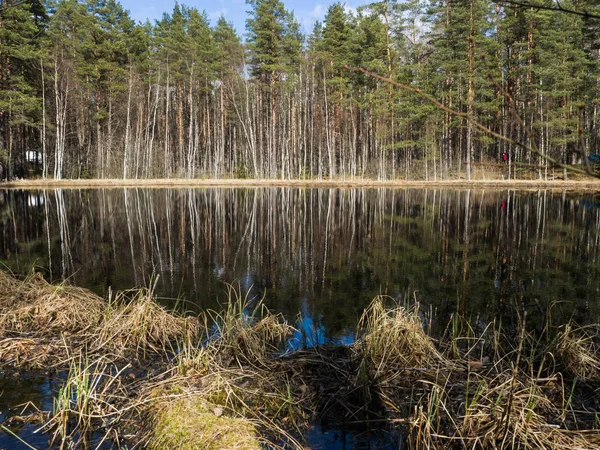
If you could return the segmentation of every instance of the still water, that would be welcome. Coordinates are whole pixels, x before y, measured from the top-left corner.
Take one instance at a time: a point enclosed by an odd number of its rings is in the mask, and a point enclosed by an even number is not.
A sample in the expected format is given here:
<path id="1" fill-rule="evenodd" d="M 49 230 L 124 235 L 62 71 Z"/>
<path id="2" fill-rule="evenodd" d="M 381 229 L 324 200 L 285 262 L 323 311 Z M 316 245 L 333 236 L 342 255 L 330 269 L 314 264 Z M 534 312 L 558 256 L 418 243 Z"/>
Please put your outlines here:
<path id="1" fill-rule="evenodd" d="M 580 194 L 558 191 L 339 189 L 121 189 L 22 191 L 0 191 L 0 263 L 17 273 L 26 273 L 34 266 L 54 282 L 65 279 L 103 295 L 108 291 L 149 285 L 152 279 L 158 277 L 157 295 L 166 303 L 184 303 L 188 309 L 215 308 L 225 299 L 226 283 L 251 291 L 251 298 L 264 297 L 268 306 L 294 320 L 299 312 L 312 319 L 322 339 L 351 335 L 362 310 L 379 293 L 399 299 L 416 298 L 441 317 L 456 311 L 488 320 L 499 314 L 509 316 L 516 301 L 525 305 L 533 315 L 550 307 L 581 321 L 599 320 L 600 264 L 600 194 Z"/>
<path id="2" fill-rule="evenodd" d="M 113 189 L 27 191 L 0 191 L 0 264 L 21 275 L 35 267 L 54 283 L 65 279 L 103 295 L 112 291 L 148 285 L 157 280 L 156 293 L 165 304 L 184 305 L 187 310 L 218 309 L 229 283 L 247 292 L 254 302 L 263 297 L 268 308 L 282 313 L 293 323 L 300 314 L 312 344 L 327 341 L 350 342 L 362 311 L 377 294 L 386 294 L 402 302 L 417 298 L 436 320 L 441 333 L 451 314 L 456 312 L 483 323 L 497 318 L 508 324 L 516 318 L 516 310 L 527 309 L 532 326 L 543 327 L 550 319 L 556 326 L 572 318 L 581 323 L 600 321 L 600 194 L 551 190 L 521 191 L 507 190 L 389 189 L 294 189 L 288 188 L 212 189 Z"/>

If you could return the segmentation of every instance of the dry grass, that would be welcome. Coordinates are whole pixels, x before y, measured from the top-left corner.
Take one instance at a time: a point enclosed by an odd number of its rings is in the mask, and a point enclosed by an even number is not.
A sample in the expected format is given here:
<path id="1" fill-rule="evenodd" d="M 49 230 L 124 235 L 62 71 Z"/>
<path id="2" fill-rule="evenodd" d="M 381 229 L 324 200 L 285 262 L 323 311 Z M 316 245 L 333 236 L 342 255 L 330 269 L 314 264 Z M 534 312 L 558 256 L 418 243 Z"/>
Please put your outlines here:
<path id="1" fill-rule="evenodd" d="M 278 354 L 286 340 L 294 330 L 280 315 L 270 313 L 260 301 L 252 308 L 248 296 L 228 285 L 227 300 L 222 312 L 208 311 L 204 317 L 206 340 L 182 348 L 177 357 L 175 376 L 177 389 L 182 389 L 199 402 L 212 405 L 237 418 L 244 417 L 263 431 L 263 439 L 285 440 L 291 448 L 303 448 L 285 428 L 283 420 L 295 429 L 296 419 L 306 419 L 302 411 L 294 412 L 296 399 L 291 395 L 292 387 L 285 369 L 279 361 Z M 196 448 L 203 448 L 204 443 L 200 442 Z"/>
<path id="2" fill-rule="evenodd" d="M 4 363 L 13 367 L 43 368 L 48 366 L 57 367 L 68 365 L 71 357 L 84 349 L 88 355 L 110 355 L 123 358 L 132 355 L 144 357 L 150 354 L 165 356 L 186 342 L 199 339 L 200 330 L 197 318 L 190 317 L 186 318 L 168 311 L 153 300 L 151 292 L 145 289 L 117 294 L 115 300 L 107 301 L 87 290 L 63 284 L 57 286 L 49 284 L 38 274 L 32 274 L 22 280 L 0 271 L 0 358 Z"/>
<path id="3" fill-rule="evenodd" d="M 98 326 L 102 319 L 106 301 L 85 289 L 64 285 L 51 285 L 44 281 L 40 274 L 33 273 L 21 281 L 0 270 L 0 337 L 13 333 L 40 335 L 47 335 L 51 332 L 78 332 Z"/>
<path id="4" fill-rule="evenodd" d="M 502 350 L 491 326 L 479 335 L 467 324 L 453 324 L 453 330 L 468 330 L 464 336 L 455 331 L 447 341 L 437 342 L 425 333 L 418 303 L 404 307 L 378 296 L 365 311 L 359 323 L 358 338 L 353 345 L 322 346 L 289 353 L 281 352 L 293 328 L 279 315 L 272 314 L 260 303 L 251 309 L 248 297 L 230 287 L 222 312 L 209 311 L 199 317 L 182 317 L 155 304 L 151 289 L 122 293 L 107 302 L 88 292 L 66 286 L 52 287 L 35 275 L 21 281 L 0 273 L 0 358 L 12 366 L 31 365 L 31 353 L 37 354 L 37 364 L 67 364 L 70 370 L 45 429 L 53 429 L 58 445 L 89 445 L 81 440 L 95 430 L 117 443 L 127 434 L 127 445 L 156 448 L 304 448 L 303 438 L 310 423 L 323 417 L 333 423 L 356 424 L 379 423 L 404 437 L 408 449 L 472 448 L 561 450 L 600 448 L 597 418 L 593 417 L 593 396 L 598 396 L 599 353 L 590 329 L 564 328 L 551 347 L 531 346 L 523 322 L 519 341 Z M 160 369 L 148 378 L 129 377 L 131 368 L 148 355 Z M 473 352 L 484 360 L 484 349 L 472 351 L 484 338 L 494 343 L 486 364 L 470 362 Z M 576 405 L 576 392 L 586 399 Z"/>
<path id="5" fill-rule="evenodd" d="M 481 449 L 495 448 L 500 449 L 526 448 L 531 449 L 557 449 L 561 448 L 578 449 L 590 448 L 590 441 L 578 435 L 566 433 L 559 423 L 549 423 L 548 418 L 560 418 L 561 412 L 551 399 L 552 395 L 557 386 L 553 382 L 549 384 L 536 382 L 536 380 L 529 378 L 520 379 L 513 385 L 512 373 L 506 372 L 490 380 L 479 379 L 479 386 L 459 423 L 457 434 L 470 448 Z"/>
<path id="6" fill-rule="evenodd" d="M 392 308 L 386 307 L 386 301 L 391 299 L 379 295 L 364 312 L 359 322 L 359 329 L 362 337 L 358 344 L 360 349 L 369 359 L 375 370 L 375 374 L 378 378 L 384 373 L 395 372 L 412 368 L 425 369 L 432 369 L 445 365 L 448 361 L 440 354 L 431 338 L 424 332 L 422 320 L 419 316 L 418 303 L 407 309 L 399 305 Z"/>
<path id="7" fill-rule="evenodd" d="M 130 350 L 135 350 L 136 354 L 144 356 L 148 353 L 163 354 L 175 353 L 174 343 L 179 346 L 191 341 L 198 341 L 200 334 L 199 321 L 192 317 L 182 317 L 166 310 L 153 299 L 152 291 L 147 289 L 141 289 L 130 292 L 118 293 L 115 301 L 109 302 L 105 310 L 104 319 L 97 333 L 96 348 L 110 348 L 113 353 L 122 354 Z"/>
<path id="8" fill-rule="evenodd" d="M 368 374 L 364 377 L 373 383 L 390 420 L 408 424 L 408 448 L 423 449 L 467 448 L 476 449 L 585 449 L 600 448 L 599 431 L 592 428 L 585 430 L 580 427 L 593 426 L 590 413 L 576 412 L 564 384 L 566 374 L 555 373 L 543 367 L 545 359 L 553 360 L 552 349 L 532 347 L 527 359 L 522 355 L 527 334 L 522 330 L 521 341 L 490 364 L 483 364 L 479 361 L 468 361 L 474 345 L 468 343 L 462 351 L 455 341 L 483 342 L 483 336 L 473 335 L 473 329 L 467 324 L 453 328 L 468 330 L 468 335 L 453 336 L 442 346 L 424 332 L 422 319 L 419 315 L 418 303 L 408 308 L 397 305 L 385 307 L 391 300 L 378 296 L 366 310 L 360 322 L 362 337 L 355 345 L 358 356 L 367 359 Z M 569 325 L 558 337 L 557 355 L 566 363 L 568 370 L 582 381 L 596 381 L 600 368 L 598 348 L 589 334 L 580 329 L 575 331 Z M 573 417 L 570 423 L 566 420 L 568 414 Z M 446 355 L 440 348 L 448 349 Z"/>
<path id="9" fill-rule="evenodd" d="M 57 286 L 48 284 L 40 274 L 32 273 L 22 281 L 0 270 L 0 359 L 5 366 L 39 369 L 59 365 L 69 359 L 71 350 L 93 340 L 93 333 L 102 322 L 105 306 L 105 301 L 87 290 L 62 284 Z"/>
<path id="10" fill-rule="evenodd" d="M 44 179 L 12 181 L 8 183 L 1 183 L 4 188 L 51 188 L 59 189 L 106 188 L 139 187 L 165 188 L 176 187 L 272 187 L 343 188 L 371 187 L 375 188 L 388 187 L 408 188 L 427 187 L 472 188 L 496 187 L 525 189 L 532 188 L 590 190 L 596 191 L 600 189 L 600 181 L 592 178 L 585 180 L 569 181 L 555 180 L 549 181 L 537 180 L 502 180 L 500 174 L 496 180 L 490 175 L 486 175 L 486 179 L 468 181 L 461 179 L 454 179 L 439 181 L 417 181 L 397 180 L 379 181 L 367 178 L 319 180 L 301 179 L 282 180 L 268 179 L 139 179 L 107 179 L 85 180 L 81 179 L 61 180 Z"/>
<path id="11" fill-rule="evenodd" d="M 571 324 L 567 324 L 564 330 L 558 336 L 557 355 L 566 366 L 567 370 L 584 381 L 600 381 L 600 352 L 597 345 L 594 341 L 594 336 L 590 334 L 586 328 L 580 328 L 574 329 Z"/>
<path id="12" fill-rule="evenodd" d="M 227 302 L 222 312 L 208 311 L 205 323 L 209 323 L 213 327 L 212 332 L 206 331 L 211 337 L 203 349 L 220 359 L 220 365 L 230 366 L 232 362 L 241 367 L 246 365 L 263 366 L 268 363 L 270 356 L 279 350 L 286 339 L 295 330 L 284 319 L 281 315 L 271 314 L 264 306 L 261 299 L 253 308 L 249 308 L 250 302 L 248 294 L 244 295 L 238 290 L 228 285 Z"/>

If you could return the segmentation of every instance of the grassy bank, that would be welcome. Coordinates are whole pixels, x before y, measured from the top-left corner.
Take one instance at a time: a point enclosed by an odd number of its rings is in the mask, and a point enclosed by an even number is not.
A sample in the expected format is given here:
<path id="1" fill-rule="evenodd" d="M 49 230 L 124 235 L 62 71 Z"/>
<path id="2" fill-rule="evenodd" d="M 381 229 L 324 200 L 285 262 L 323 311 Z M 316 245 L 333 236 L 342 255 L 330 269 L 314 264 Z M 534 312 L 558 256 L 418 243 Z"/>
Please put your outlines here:
<path id="1" fill-rule="evenodd" d="M 35 411 L 31 418 L 59 445 L 83 444 L 90 439 L 106 439 L 120 445 L 156 448 L 303 448 L 308 428 L 317 421 L 334 429 L 363 431 L 382 428 L 409 448 L 535 449 L 600 448 L 600 353 L 597 338 L 598 326 L 577 327 L 574 323 L 535 335 L 528 330 L 525 315 L 518 330 L 503 330 L 498 322 L 478 327 L 455 315 L 443 336 L 429 337 L 418 303 L 400 305 L 385 297 L 376 297 L 360 319 L 353 345 L 328 345 L 287 352 L 281 351 L 294 330 L 284 319 L 260 306 L 248 312 L 245 297 L 231 288 L 224 310 L 191 317 L 165 310 L 153 301 L 151 289 L 125 292 L 105 300 L 79 287 L 49 285 L 35 273 L 23 281 L 0 271 L 0 357 L 3 372 L 52 368 L 66 375 L 52 411 Z"/>
<path id="2" fill-rule="evenodd" d="M 359 188 L 363 187 L 378 188 L 388 187 L 395 188 L 423 188 L 427 187 L 470 188 L 540 189 L 600 190 L 600 180 L 593 178 L 566 181 L 559 179 L 545 181 L 537 179 L 529 180 L 482 179 L 469 181 L 462 179 L 453 179 L 434 181 L 416 180 L 412 181 L 402 180 L 395 180 L 381 181 L 363 178 L 354 179 L 334 179 L 330 180 L 292 179 L 281 180 L 271 179 L 65 179 L 61 180 L 43 179 L 29 179 L 0 183 L 0 187 L 9 188 L 34 189 L 59 189 L 108 188 L 137 187 L 159 188 L 186 187 L 295 187 L 318 188 Z"/>

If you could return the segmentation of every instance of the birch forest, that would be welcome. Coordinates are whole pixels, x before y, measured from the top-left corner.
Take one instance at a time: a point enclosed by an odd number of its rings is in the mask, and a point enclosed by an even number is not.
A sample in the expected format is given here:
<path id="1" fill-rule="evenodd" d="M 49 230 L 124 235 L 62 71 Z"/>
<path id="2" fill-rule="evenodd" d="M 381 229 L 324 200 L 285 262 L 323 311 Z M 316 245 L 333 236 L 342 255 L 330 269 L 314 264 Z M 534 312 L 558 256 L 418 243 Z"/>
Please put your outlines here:
<path id="1" fill-rule="evenodd" d="M 247 25 L 240 35 L 223 16 L 213 24 L 204 12 L 178 3 L 158 21 L 136 24 L 115 0 L 0 0 L 0 161 L 2 178 L 213 178 L 431 180 L 496 177 L 544 179 L 567 176 L 554 162 L 581 167 L 600 152 L 600 71 L 600 0 L 532 0 L 514 1 L 470 0 L 384 0 L 352 10 L 337 2 L 330 6 L 324 19 L 306 33 L 281 0 L 247 0 Z M 349 68 L 361 68 L 414 89 L 403 89 Z M 427 95 L 443 105 L 443 109 L 427 99 Z M 485 133 L 474 121 L 493 132 Z"/>

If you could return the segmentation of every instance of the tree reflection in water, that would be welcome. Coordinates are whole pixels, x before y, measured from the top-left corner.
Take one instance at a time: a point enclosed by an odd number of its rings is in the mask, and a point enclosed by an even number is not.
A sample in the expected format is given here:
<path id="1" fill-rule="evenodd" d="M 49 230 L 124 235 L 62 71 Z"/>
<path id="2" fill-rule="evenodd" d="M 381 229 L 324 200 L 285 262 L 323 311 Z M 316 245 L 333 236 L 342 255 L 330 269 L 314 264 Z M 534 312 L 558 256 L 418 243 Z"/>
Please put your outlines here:
<path id="1" fill-rule="evenodd" d="M 283 188 L 215 189 L 113 189 L 34 191 L 0 191 L 0 261 L 15 272 L 27 272 L 33 265 L 43 269 L 53 282 L 70 276 L 73 282 L 99 293 L 149 284 L 151 277 L 159 276 L 157 293 L 166 303 L 181 299 L 189 310 L 218 307 L 228 282 L 249 290 L 256 302 L 264 293 L 266 305 L 293 320 L 300 310 L 324 339 L 336 336 L 348 340 L 364 307 L 376 294 L 386 294 L 400 301 L 420 300 L 436 318 L 432 327 L 441 331 L 454 311 L 485 322 L 499 316 L 509 323 L 524 305 L 541 328 L 547 319 L 560 323 L 572 315 L 580 322 L 599 320 L 600 260 L 600 209 L 588 207 L 599 203 L 595 195 L 546 190 L 537 191 L 416 189 L 302 189 Z"/>

